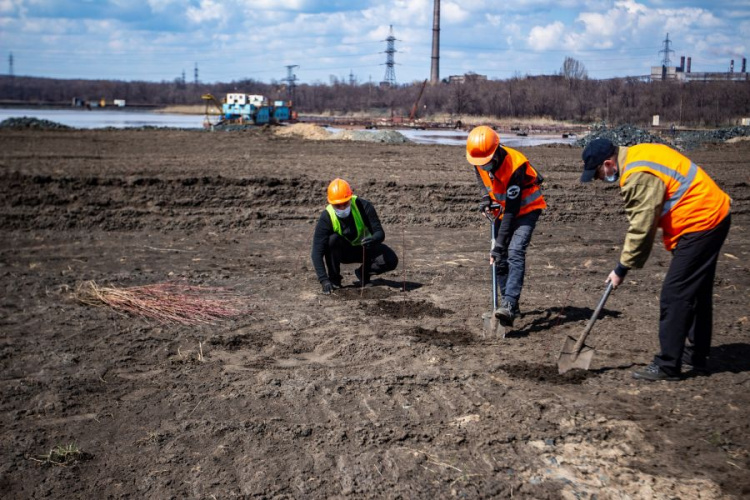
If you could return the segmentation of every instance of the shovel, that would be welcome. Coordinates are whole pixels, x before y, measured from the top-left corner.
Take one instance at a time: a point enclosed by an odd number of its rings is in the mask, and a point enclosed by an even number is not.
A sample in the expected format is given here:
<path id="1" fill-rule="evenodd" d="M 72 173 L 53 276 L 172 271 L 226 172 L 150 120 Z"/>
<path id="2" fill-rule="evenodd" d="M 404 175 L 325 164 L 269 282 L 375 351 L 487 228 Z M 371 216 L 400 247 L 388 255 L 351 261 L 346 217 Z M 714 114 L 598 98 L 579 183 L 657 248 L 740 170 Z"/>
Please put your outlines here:
<path id="1" fill-rule="evenodd" d="M 610 294 L 613 289 L 613 285 L 610 281 L 584 331 L 578 339 L 568 335 L 558 358 L 558 370 L 559 374 L 563 374 L 572 369 L 576 369 L 588 370 L 592 359 L 595 352 L 594 348 L 587 346 L 584 343 L 600 313 Z"/>
<path id="2" fill-rule="evenodd" d="M 506 329 L 496 318 L 494 313 L 498 306 L 497 299 L 498 295 L 497 284 L 497 280 L 496 261 L 491 265 L 492 285 L 492 310 L 482 315 L 484 330 L 484 336 L 497 336 L 501 338 L 505 338 Z M 495 229 L 496 219 L 491 216 L 491 250 L 495 247 Z M 500 204 L 492 204 L 489 209 L 501 208 Z"/>

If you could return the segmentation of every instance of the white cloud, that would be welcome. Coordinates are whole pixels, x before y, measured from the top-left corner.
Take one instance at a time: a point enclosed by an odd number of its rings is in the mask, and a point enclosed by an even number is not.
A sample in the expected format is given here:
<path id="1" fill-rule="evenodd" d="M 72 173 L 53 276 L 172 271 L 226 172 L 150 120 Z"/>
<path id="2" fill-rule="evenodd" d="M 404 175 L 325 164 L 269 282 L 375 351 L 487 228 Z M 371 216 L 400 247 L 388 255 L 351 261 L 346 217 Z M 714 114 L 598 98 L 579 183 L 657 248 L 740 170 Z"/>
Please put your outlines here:
<path id="1" fill-rule="evenodd" d="M 299 81 L 328 80 L 328 74 L 347 75 L 351 69 L 362 82 L 370 73 L 376 81 L 384 75 L 385 42 L 391 23 L 396 37 L 396 75 L 399 82 L 421 80 L 429 71 L 434 0 L 93 0 L 74 12 L 63 4 L 84 5 L 83 0 L 0 0 L 0 45 L 16 56 L 18 69 L 26 61 L 44 61 L 33 66 L 40 76 L 49 76 L 54 68 L 64 68 L 65 76 L 104 77 L 113 73 L 122 78 L 132 74 L 147 79 L 173 78 L 182 69 L 191 69 L 194 61 L 201 63 L 201 78 L 210 81 L 250 78 L 283 78 L 286 64 L 299 64 Z M 590 66 L 585 54 L 595 48 L 594 66 L 609 68 L 604 61 L 616 54 L 636 60 L 630 67 L 656 62 L 662 38 L 668 31 L 678 54 L 693 55 L 693 62 L 719 60 L 746 50 L 750 36 L 750 11 L 741 0 L 721 0 L 714 5 L 694 0 L 524 0 L 509 3 L 473 0 L 443 0 L 441 7 L 441 75 L 472 71 L 494 77 L 555 72 L 568 52 Z M 91 60 L 109 61 L 114 53 L 121 65 L 93 64 Z M 219 63 L 216 53 L 238 60 L 238 64 Z M 603 77 L 607 69 L 600 69 L 594 76 Z M 70 57 L 60 58 L 61 46 Z"/>
<path id="2" fill-rule="evenodd" d="M 178 4 L 181 0 L 146 0 L 152 12 L 160 13 L 165 11 L 174 4 Z"/>
<path id="3" fill-rule="evenodd" d="M 501 32 L 505 38 L 505 43 L 510 47 L 514 46 L 514 41 L 522 39 L 522 27 L 515 23 L 506 23 L 503 27 Z"/>
<path id="4" fill-rule="evenodd" d="M 214 0 L 201 0 L 199 7 L 189 7 L 187 10 L 186 15 L 189 21 L 193 23 L 198 24 L 210 21 L 221 21 L 228 20 L 225 4 L 223 4 Z"/>
<path id="5" fill-rule="evenodd" d="M 579 13 L 574 24 L 566 25 L 558 21 L 547 25 L 533 27 L 529 30 L 528 45 L 535 50 L 546 50 L 557 48 L 575 51 L 596 48 L 600 49 L 620 46 L 625 47 L 641 44 L 646 40 L 657 45 L 668 32 L 673 40 L 678 36 L 685 38 L 695 36 L 696 30 L 716 29 L 723 23 L 707 10 L 698 8 L 654 9 L 633 0 L 619 0 L 608 10 L 584 12 Z"/>
<path id="6" fill-rule="evenodd" d="M 528 42 L 529 46 L 536 50 L 547 50 L 559 47 L 562 37 L 566 30 L 565 25 L 561 22 L 557 21 L 546 26 L 534 26 L 529 33 Z"/>
<path id="7" fill-rule="evenodd" d="M 302 11 L 313 6 L 314 2 L 307 0 L 242 0 L 241 3 L 247 8 L 261 10 L 277 10 Z"/>
<path id="8" fill-rule="evenodd" d="M 485 17 L 488 23 L 492 26 L 496 27 L 500 27 L 502 24 L 503 17 L 499 15 L 491 14 L 485 14 Z"/>
<path id="9" fill-rule="evenodd" d="M 24 0 L 0 0 L 0 14 L 5 15 L 22 15 L 26 12 Z"/>
<path id="10" fill-rule="evenodd" d="M 469 18 L 470 14 L 471 13 L 464 9 L 460 5 L 450 2 L 445 4 L 441 4 L 441 26 L 443 23 L 454 24 L 458 24 L 464 22 Z"/>

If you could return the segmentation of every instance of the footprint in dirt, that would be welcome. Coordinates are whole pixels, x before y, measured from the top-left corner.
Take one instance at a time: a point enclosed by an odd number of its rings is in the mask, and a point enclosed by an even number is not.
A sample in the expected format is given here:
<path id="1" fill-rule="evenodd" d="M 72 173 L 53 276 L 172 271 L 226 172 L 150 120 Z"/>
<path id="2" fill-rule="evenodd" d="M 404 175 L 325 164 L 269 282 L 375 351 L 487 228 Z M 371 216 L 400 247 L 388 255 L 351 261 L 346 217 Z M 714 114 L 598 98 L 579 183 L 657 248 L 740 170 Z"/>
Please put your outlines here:
<path id="1" fill-rule="evenodd" d="M 334 299 L 348 301 L 356 300 L 381 299 L 386 298 L 391 296 L 393 292 L 391 290 L 381 287 L 367 287 L 363 288 L 359 287 L 344 287 L 333 292 L 330 296 Z"/>
<path id="2" fill-rule="evenodd" d="M 547 365 L 521 363 L 514 365 L 502 365 L 497 368 L 505 372 L 509 377 L 526 379 L 538 382 L 559 385 L 565 385 L 580 384 L 590 377 L 595 376 L 594 372 L 583 370 L 573 370 L 561 375 L 558 372 L 557 366 Z"/>
<path id="3" fill-rule="evenodd" d="M 415 327 L 403 333 L 408 336 L 412 337 L 416 342 L 429 344 L 441 347 L 463 346 L 468 345 L 476 340 L 475 336 L 468 332 L 462 331 L 440 331 L 436 329 L 427 329 L 420 327 Z"/>

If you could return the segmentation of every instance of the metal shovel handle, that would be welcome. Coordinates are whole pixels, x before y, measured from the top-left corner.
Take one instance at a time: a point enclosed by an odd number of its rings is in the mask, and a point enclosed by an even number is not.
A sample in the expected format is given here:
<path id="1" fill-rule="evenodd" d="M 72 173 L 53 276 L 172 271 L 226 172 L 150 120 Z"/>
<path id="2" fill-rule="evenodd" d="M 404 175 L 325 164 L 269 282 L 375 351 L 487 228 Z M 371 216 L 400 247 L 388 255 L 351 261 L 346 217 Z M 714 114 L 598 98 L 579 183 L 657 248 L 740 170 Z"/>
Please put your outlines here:
<path id="1" fill-rule="evenodd" d="M 497 297 L 497 277 L 496 262 L 493 262 L 491 266 L 492 292 L 492 313 L 498 308 Z M 497 218 L 489 215 L 485 212 L 485 216 L 490 219 L 491 225 L 490 252 L 495 248 L 495 232 Z M 495 210 L 503 207 L 498 203 L 493 203 L 489 206 L 489 210 Z"/>
<path id="2" fill-rule="evenodd" d="M 498 308 L 497 297 L 497 279 L 496 260 L 491 265 L 492 294 L 492 315 L 494 312 Z M 491 224 L 491 247 L 490 251 L 494 250 L 495 236 L 495 229 L 496 219 L 492 217 Z"/>
<path id="3" fill-rule="evenodd" d="M 583 333 L 577 341 L 574 347 L 573 352 L 574 356 L 577 356 L 581 349 L 584 343 L 606 302 L 613 289 L 613 283 L 610 281 L 602 296 Z"/>

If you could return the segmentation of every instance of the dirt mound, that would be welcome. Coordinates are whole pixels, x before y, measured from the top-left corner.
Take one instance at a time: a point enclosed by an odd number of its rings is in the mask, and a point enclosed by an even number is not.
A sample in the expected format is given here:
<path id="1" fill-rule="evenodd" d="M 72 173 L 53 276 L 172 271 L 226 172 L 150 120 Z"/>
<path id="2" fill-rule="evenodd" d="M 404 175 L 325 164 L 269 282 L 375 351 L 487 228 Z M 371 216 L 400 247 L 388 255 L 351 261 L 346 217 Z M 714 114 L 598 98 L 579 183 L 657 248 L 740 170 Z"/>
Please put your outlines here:
<path id="1" fill-rule="evenodd" d="M 331 139 L 333 134 L 324 128 L 315 124 L 297 123 L 290 125 L 276 128 L 274 131 L 276 135 L 283 137 L 294 136 L 300 137 L 309 140 L 324 140 Z"/>
<path id="2" fill-rule="evenodd" d="M 303 123 L 297 123 L 292 125 L 275 128 L 275 134 L 283 137 L 294 136 L 309 140 L 330 140 L 353 141 L 376 142 L 392 144 L 398 144 L 411 142 L 399 132 L 391 130 L 377 131 L 355 130 L 342 130 L 335 133 L 328 130 L 324 127 L 318 125 Z"/>

